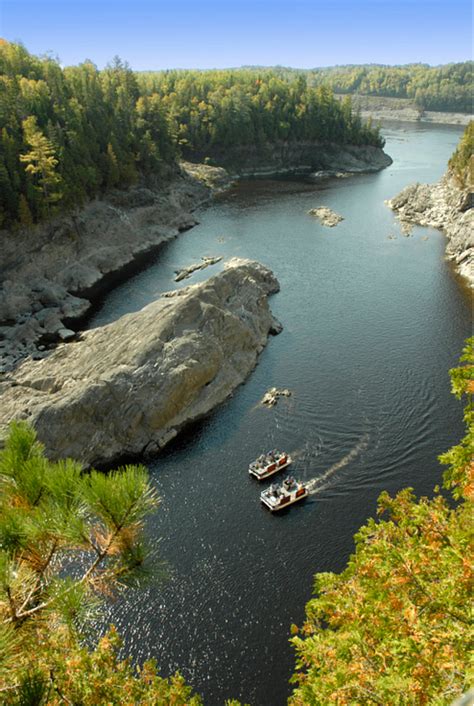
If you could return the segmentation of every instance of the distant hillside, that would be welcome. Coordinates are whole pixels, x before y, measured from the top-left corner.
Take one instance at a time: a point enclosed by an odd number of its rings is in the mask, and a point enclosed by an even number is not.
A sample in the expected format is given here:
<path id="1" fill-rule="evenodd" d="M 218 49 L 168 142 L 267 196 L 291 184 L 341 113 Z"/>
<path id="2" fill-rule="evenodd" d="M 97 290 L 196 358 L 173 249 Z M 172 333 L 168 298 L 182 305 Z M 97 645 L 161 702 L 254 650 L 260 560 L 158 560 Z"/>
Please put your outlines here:
<path id="1" fill-rule="evenodd" d="M 377 64 L 347 65 L 309 69 L 297 69 L 279 66 L 271 69 L 286 80 L 299 75 L 305 75 L 309 86 L 327 85 L 337 94 L 353 94 L 404 99 L 411 99 L 418 110 L 461 112 L 472 113 L 473 61 L 460 62 L 437 66 L 430 66 L 426 64 L 411 64 L 396 66 L 390 66 Z M 264 70 L 264 67 L 242 67 L 242 70 Z"/>
<path id="2" fill-rule="evenodd" d="M 352 111 L 349 97 L 345 102 L 338 102 L 326 86 L 309 87 L 304 77 L 281 78 L 277 72 L 213 71 L 182 71 L 136 74 L 117 57 L 101 72 L 90 62 L 64 68 L 51 58 L 34 57 L 21 45 L 0 40 L 0 228 L 27 227 L 36 222 L 47 220 L 60 211 L 70 211 L 107 190 L 131 186 L 145 177 L 147 181 L 174 168 L 180 156 L 211 156 L 225 153 L 232 147 L 257 150 L 262 145 L 300 141 L 382 147 L 384 142 L 378 131 Z"/>

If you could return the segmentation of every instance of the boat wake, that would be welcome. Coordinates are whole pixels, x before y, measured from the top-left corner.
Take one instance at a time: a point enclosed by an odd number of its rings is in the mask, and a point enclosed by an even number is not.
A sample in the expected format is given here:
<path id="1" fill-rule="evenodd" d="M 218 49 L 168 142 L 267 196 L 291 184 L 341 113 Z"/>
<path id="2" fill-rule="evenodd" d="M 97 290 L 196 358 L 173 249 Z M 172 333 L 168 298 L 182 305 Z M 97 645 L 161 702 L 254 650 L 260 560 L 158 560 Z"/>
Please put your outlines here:
<path id="1" fill-rule="evenodd" d="M 349 453 L 329 468 L 321 475 L 316 478 L 309 480 L 306 484 L 309 494 L 313 495 L 323 490 L 327 487 L 327 483 L 325 483 L 332 475 L 342 468 L 346 466 L 368 447 L 369 434 L 367 433 L 362 436 Z"/>

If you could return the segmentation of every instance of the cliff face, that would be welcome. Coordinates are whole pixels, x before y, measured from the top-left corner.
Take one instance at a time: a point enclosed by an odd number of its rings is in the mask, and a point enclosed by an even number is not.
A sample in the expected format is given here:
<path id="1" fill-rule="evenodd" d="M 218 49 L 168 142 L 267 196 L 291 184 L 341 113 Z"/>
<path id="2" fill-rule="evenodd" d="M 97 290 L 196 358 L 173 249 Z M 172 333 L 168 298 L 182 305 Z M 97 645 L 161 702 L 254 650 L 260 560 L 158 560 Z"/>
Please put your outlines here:
<path id="1" fill-rule="evenodd" d="M 153 248 L 196 224 L 192 211 L 230 181 L 224 170 L 203 166 L 199 175 L 178 169 L 160 185 L 134 187 L 126 191 L 111 192 L 104 200 L 97 199 L 87 204 L 75 215 L 66 215 L 27 230 L 0 234 L 2 245 L 0 256 L 0 369 L 9 370 L 24 356 L 38 354 L 37 345 L 67 339 L 75 334 L 67 328 L 74 320 L 82 317 L 90 307 L 91 299 L 113 285 L 115 279 L 146 260 Z"/>
<path id="2" fill-rule="evenodd" d="M 232 259 L 221 273 L 200 284 L 189 287 L 170 297 L 163 297 L 139 312 L 127 315 L 107 326 L 83 333 L 80 341 L 60 345 L 46 360 L 27 361 L 3 382 L 2 404 L 0 408 L 0 437 L 5 436 L 9 420 L 17 418 L 25 418 L 35 427 L 50 459 L 73 457 L 87 465 L 110 462 L 123 455 L 150 454 L 165 444 L 187 423 L 203 416 L 220 403 L 244 380 L 255 365 L 269 333 L 277 333 L 279 328 L 270 311 L 266 297 L 280 288 L 272 272 L 256 262 Z"/>
<path id="3" fill-rule="evenodd" d="M 300 142 L 279 142 L 281 143 L 262 145 L 258 147 L 236 145 L 222 151 L 214 151 L 211 155 L 193 154 L 193 160 L 203 161 L 208 155 L 217 163 L 222 165 L 231 173 L 241 177 L 292 174 L 308 174 L 321 171 L 346 172 L 356 173 L 377 171 L 392 164 L 392 159 L 380 148 L 368 146 L 343 145 L 328 143 Z"/>
<path id="4" fill-rule="evenodd" d="M 438 228 L 445 233 L 449 241 L 446 248 L 446 256 L 454 263 L 456 271 L 466 279 L 474 287 L 474 210 L 472 206 L 472 194 L 465 190 L 460 189 L 449 171 L 440 181 L 432 185 L 424 184 L 416 184 L 408 186 L 398 195 L 386 203 L 397 214 L 402 224 L 416 224 Z"/>

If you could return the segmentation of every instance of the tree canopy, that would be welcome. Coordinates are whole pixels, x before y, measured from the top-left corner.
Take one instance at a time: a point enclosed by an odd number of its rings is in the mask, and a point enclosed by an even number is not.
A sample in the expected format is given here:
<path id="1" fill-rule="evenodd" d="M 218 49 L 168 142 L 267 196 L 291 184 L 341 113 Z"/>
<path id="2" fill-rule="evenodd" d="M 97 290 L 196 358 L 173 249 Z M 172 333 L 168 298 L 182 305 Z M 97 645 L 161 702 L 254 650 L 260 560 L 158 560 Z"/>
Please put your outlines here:
<path id="1" fill-rule="evenodd" d="M 470 121 L 461 138 L 455 151 L 449 161 L 449 168 L 462 188 L 472 188 L 474 181 L 474 121 Z"/>
<path id="2" fill-rule="evenodd" d="M 127 64 L 116 58 L 105 70 L 99 71 L 89 60 L 78 66 L 63 68 L 52 57 L 40 58 L 30 55 L 22 45 L 4 42 L 0 46 L 0 227 L 8 227 L 15 223 L 25 224 L 47 218 L 59 209 L 67 209 L 78 206 L 107 188 L 133 184 L 142 176 L 157 175 L 165 165 L 174 163 L 176 150 L 160 101 L 154 95 L 141 97 L 136 77 Z"/>
<path id="3" fill-rule="evenodd" d="M 421 110 L 442 111 L 450 111 L 472 113 L 473 61 L 467 61 L 432 67 L 425 64 L 413 64 L 401 66 L 367 65 L 359 65 L 339 66 L 308 71 L 308 81 L 311 86 L 324 84 L 330 86 L 335 93 L 350 94 L 411 99 Z"/>
<path id="4" fill-rule="evenodd" d="M 231 146 L 257 148 L 262 144 L 300 140 L 382 145 L 383 141 L 377 129 L 363 122 L 352 109 L 349 96 L 342 104 L 333 97 L 331 89 L 326 86 L 309 88 L 303 75 L 284 79 L 274 71 L 178 71 L 138 74 L 117 57 L 101 72 L 89 60 L 77 66 L 63 68 L 52 57 L 40 58 L 30 55 L 23 46 L 3 41 L 0 47 L 0 229 L 46 220 L 60 210 L 71 210 L 110 188 L 130 186 L 141 179 L 154 179 L 175 164 L 180 155 L 190 158 L 222 154 Z"/>
<path id="5" fill-rule="evenodd" d="M 309 87 L 304 75 L 282 77 L 274 70 L 235 70 L 143 72 L 136 75 L 141 89 L 146 94 L 157 93 L 161 98 L 173 131 L 185 155 L 191 156 L 195 153 L 212 155 L 215 150 L 239 146 L 258 146 L 279 142 L 316 141 L 384 146 L 377 129 L 363 122 L 352 109 L 350 98 L 341 104 L 333 95 L 331 89 L 324 85 L 314 88 Z"/>
<path id="6" fill-rule="evenodd" d="M 355 536 L 355 552 L 342 574 L 324 573 L 315 576 L 315 597 L 306 605 L 306 622 L 292 640 L 296 649 L 298 670 L 292 679 L 296 685 L 290 701 L 293 706 L 338 704 L 355 706 L 385 704 L 447 706 L 470 685 L 468 666 L 470 654 L 472 566 L 469 553 L 472 540 L 472 523 L 474 436 L 472 396 L 474 389 L 474 338 L 465 348 L 461 366 L 451 371 L 453 392 L 458 397 L 468 395 L 465 417 L 467 432 L 462 442 L 439 458 L 448 468 L 444 475 L 444 488 L 451 491 L 458 502 L 456 506 L 437 487 L 433 498 L 416 499 L 410 487 L 391 498 L 385 491 L 379 499 L 378 514 L 387 518 L 379 521 L 372 519 Z"/>

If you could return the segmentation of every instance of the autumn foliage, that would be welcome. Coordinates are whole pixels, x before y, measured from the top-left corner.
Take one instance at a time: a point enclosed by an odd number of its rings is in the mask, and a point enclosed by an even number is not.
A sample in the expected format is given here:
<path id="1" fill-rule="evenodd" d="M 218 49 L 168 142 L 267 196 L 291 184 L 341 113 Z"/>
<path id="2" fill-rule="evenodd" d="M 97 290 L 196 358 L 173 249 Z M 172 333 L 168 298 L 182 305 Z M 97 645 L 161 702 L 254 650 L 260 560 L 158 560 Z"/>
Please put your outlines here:
<path id="1" fill-rule="evenodd" d="M 383 519 L 371 519 L 355 537 L 356 549 L 344 572 L 339 575 L 327 573 L 317 575 L 315 581 L 315 597 L 307 604 L 305 624 L 292 640 L 296 649 L 298 670 L 292 680 L 297 684 L 290 702 L 292 706 L 337 704 L 354 706 L 378 704 L 405 705 L 448 705 L 469 687 L 468 665 L 471 614 L 472 568 L 470 553 L 472 546 L 472 502 L 470 473 L 473 447 L 472 405 L 469 399 L 466 410 L 467 433 L 461 444 L 442 456 L 442 462 L 449 464 L 443 483 L 461 501 L 456 505 L 436 488 L 433 499 L 416 499 L 411 489 L 405 489 L 392 498 L 384 491 L 379 500 L 378 513 Z M 462 361 L 466 364 L 451 371 L 454 392 L 458 397 L 467 393 L 473 373 L 473 340 L 465 349 Z"/>

